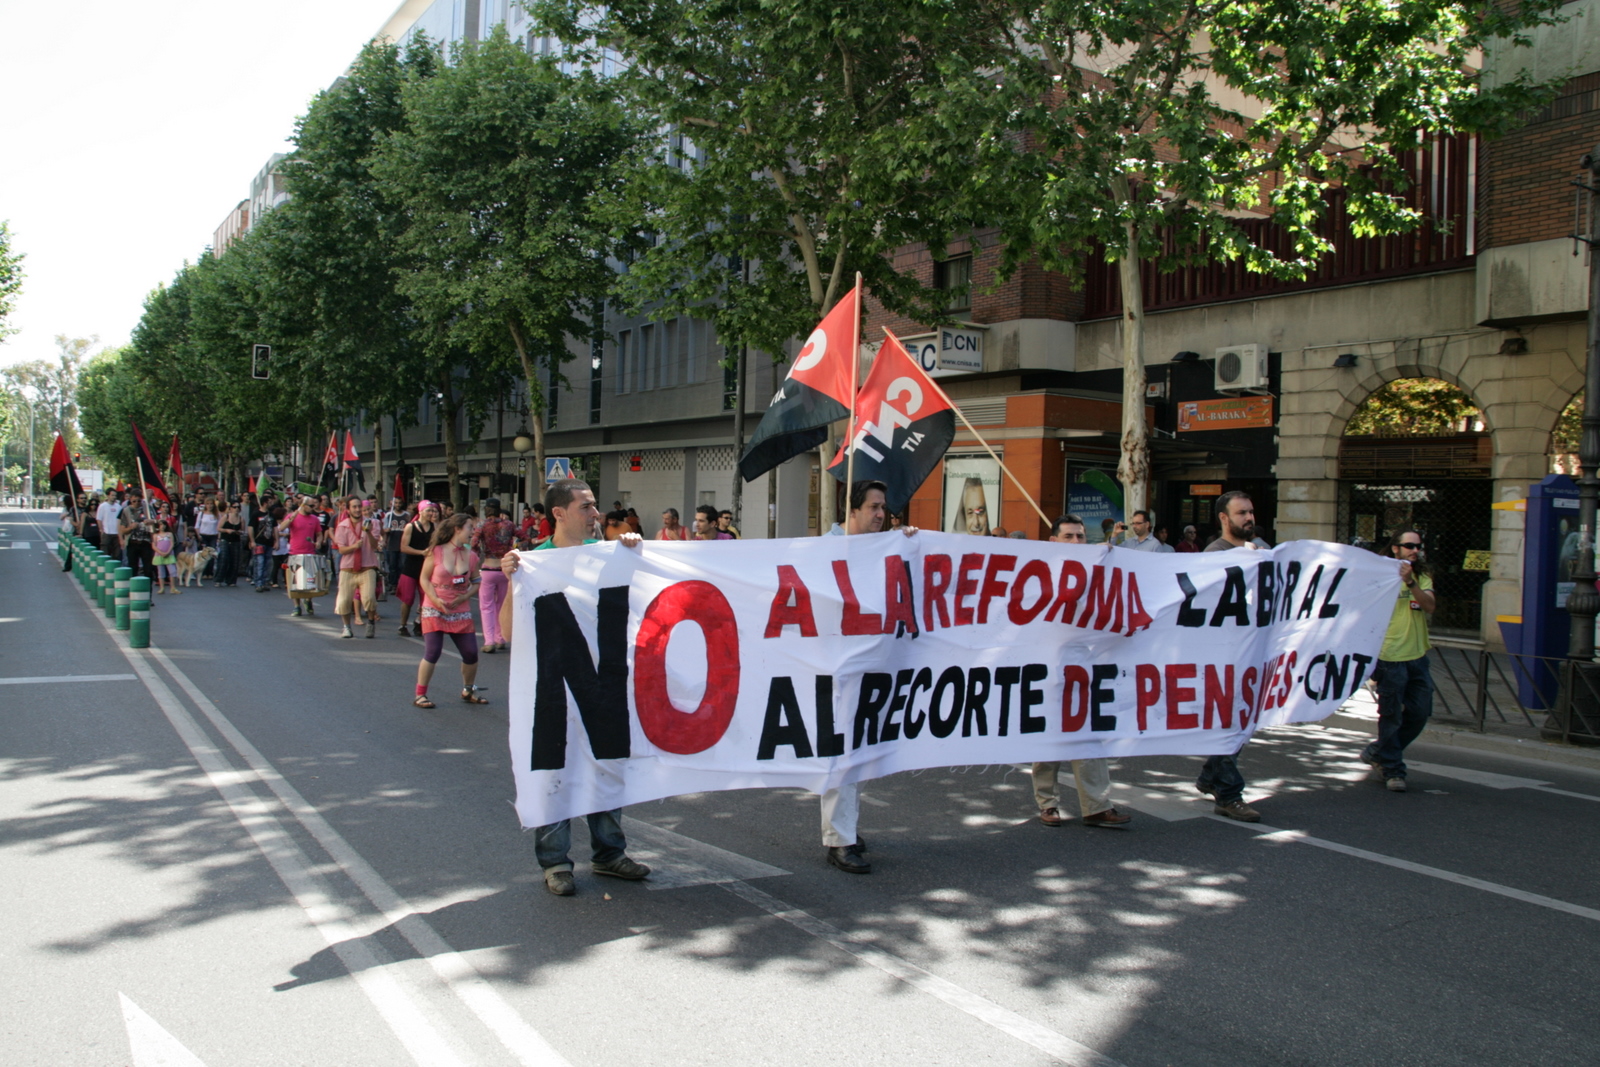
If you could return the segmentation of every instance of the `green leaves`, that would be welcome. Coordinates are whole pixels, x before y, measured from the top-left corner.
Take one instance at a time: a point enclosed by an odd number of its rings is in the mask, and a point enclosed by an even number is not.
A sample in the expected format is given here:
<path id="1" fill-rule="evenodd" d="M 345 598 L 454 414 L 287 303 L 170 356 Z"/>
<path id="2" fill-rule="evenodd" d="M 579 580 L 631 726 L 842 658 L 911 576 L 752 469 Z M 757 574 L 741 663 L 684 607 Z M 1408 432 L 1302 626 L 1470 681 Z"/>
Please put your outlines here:
<path id="1" fill-rule="evenodd" d="M 22 264 L 24 256 L 13 249 L 11 236 L 7 222 L 0 220 L 0 342 L 15 330 L 6 325 L 6 321 L 14 309 L 16 296 L 20 291 L 23 278 Z"/>

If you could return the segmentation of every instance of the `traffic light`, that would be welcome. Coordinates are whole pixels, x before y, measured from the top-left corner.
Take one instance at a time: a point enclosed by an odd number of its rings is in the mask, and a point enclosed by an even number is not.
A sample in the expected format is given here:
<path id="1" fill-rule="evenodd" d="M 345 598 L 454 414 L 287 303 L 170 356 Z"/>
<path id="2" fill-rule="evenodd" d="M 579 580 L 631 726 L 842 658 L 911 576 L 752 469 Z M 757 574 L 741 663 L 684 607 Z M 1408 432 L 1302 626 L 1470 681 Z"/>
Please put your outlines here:
<path id="1" fill-rule="evenodd" d="M 271 346 L 263 344 L 253 344 L 252 349 L 252 378 L 266 381 L 270 376 L 270 361 L 272 353 Z"/>

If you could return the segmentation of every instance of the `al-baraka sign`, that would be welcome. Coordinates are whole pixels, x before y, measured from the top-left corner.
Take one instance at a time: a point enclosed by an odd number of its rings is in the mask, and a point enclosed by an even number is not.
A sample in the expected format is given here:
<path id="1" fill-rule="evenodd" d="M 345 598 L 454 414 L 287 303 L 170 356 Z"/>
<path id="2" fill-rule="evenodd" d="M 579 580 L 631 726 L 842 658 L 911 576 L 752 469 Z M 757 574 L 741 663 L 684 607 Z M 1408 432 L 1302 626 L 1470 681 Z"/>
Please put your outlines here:
<path id="1" fill-rule="evenodd" d="M 1183 432 L 1210 430 L 1272 427 L 1273 423 L 1273 398 L 1269 396 L 1241 396 L 1227 399 L 1194 401 L 1183 401 L 1178 404 L 1178 431 Z"/>
<path id="2" fill-rule="evenodd" d="M 687 792 L 762 787 L 826 788 L 916 768 L 1113 756 L 1232 753 L 1261 725 L 1324 718 L 1370 675 L 1398 588 L 1398 563 L 1348 547 L 1306 540 L 1270 550 L 1177 555 L 922 532 L 722 542 L 604 544 L 527 554 L 513 579 L 515 623 L 510 692 L 510 739 L 519 814 L 525 827 Z"/>

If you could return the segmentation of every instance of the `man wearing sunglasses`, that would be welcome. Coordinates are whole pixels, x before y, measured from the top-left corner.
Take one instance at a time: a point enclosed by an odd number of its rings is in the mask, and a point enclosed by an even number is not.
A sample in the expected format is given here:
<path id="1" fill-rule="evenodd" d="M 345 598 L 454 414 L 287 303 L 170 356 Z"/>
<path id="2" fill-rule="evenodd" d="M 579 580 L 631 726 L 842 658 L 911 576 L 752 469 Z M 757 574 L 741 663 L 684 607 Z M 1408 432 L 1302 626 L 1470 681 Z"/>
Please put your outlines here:
<path id="1" fill-rule="evenodd" d="M 1392 536 L 1390 553 L 1400 560 L 1401 587 L 1373 676 L 1379 700 L 1378 737 L 1361 752 L 1361 759 L 1382 776 L 1389 791 L 1404 792 L 1407 788 L 1403 750 L 1422 733 L 1430 716 L 1433 687 L 1428 659 L 1429 641 L 1428 618 L 1437 608 L 1431 578 L 1417 568 L 1424 538 L 1416 530 L 1405 529 Z"/>

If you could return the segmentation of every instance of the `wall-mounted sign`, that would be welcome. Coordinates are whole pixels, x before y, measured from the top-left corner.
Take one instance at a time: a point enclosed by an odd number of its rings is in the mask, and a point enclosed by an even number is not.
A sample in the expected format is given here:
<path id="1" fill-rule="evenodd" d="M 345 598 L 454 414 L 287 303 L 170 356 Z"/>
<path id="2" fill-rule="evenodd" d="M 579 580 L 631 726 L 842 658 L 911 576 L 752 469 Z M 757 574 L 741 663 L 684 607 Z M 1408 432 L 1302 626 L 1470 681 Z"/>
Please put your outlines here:
<path id="1" fill-rule="evenodd" d="M 1251 428 L 1270 428 L 1274 422 L 1273 398 L 1269 396 L 1242 396 L 1234 398 L 1179 402 L 1178 407 L 1178 432 Z"/>
<path id="2" fill-rule="evenodd" d="M 984 336 L 982 331 L 956 328 L 943 328 L 935 333 L 902 339 L 908 350 L 919 362 L 924 370 L 932 376 L 945 374 L 982 372 L 983 367 L 983 346 Z"/>
<path id="3" fill-rule="evenodd" d="M 1214 497 L 1222 495 L 1222 484 L 1191 484 L 1189 487 L 1189 495 L 1197 497 Z"/>

